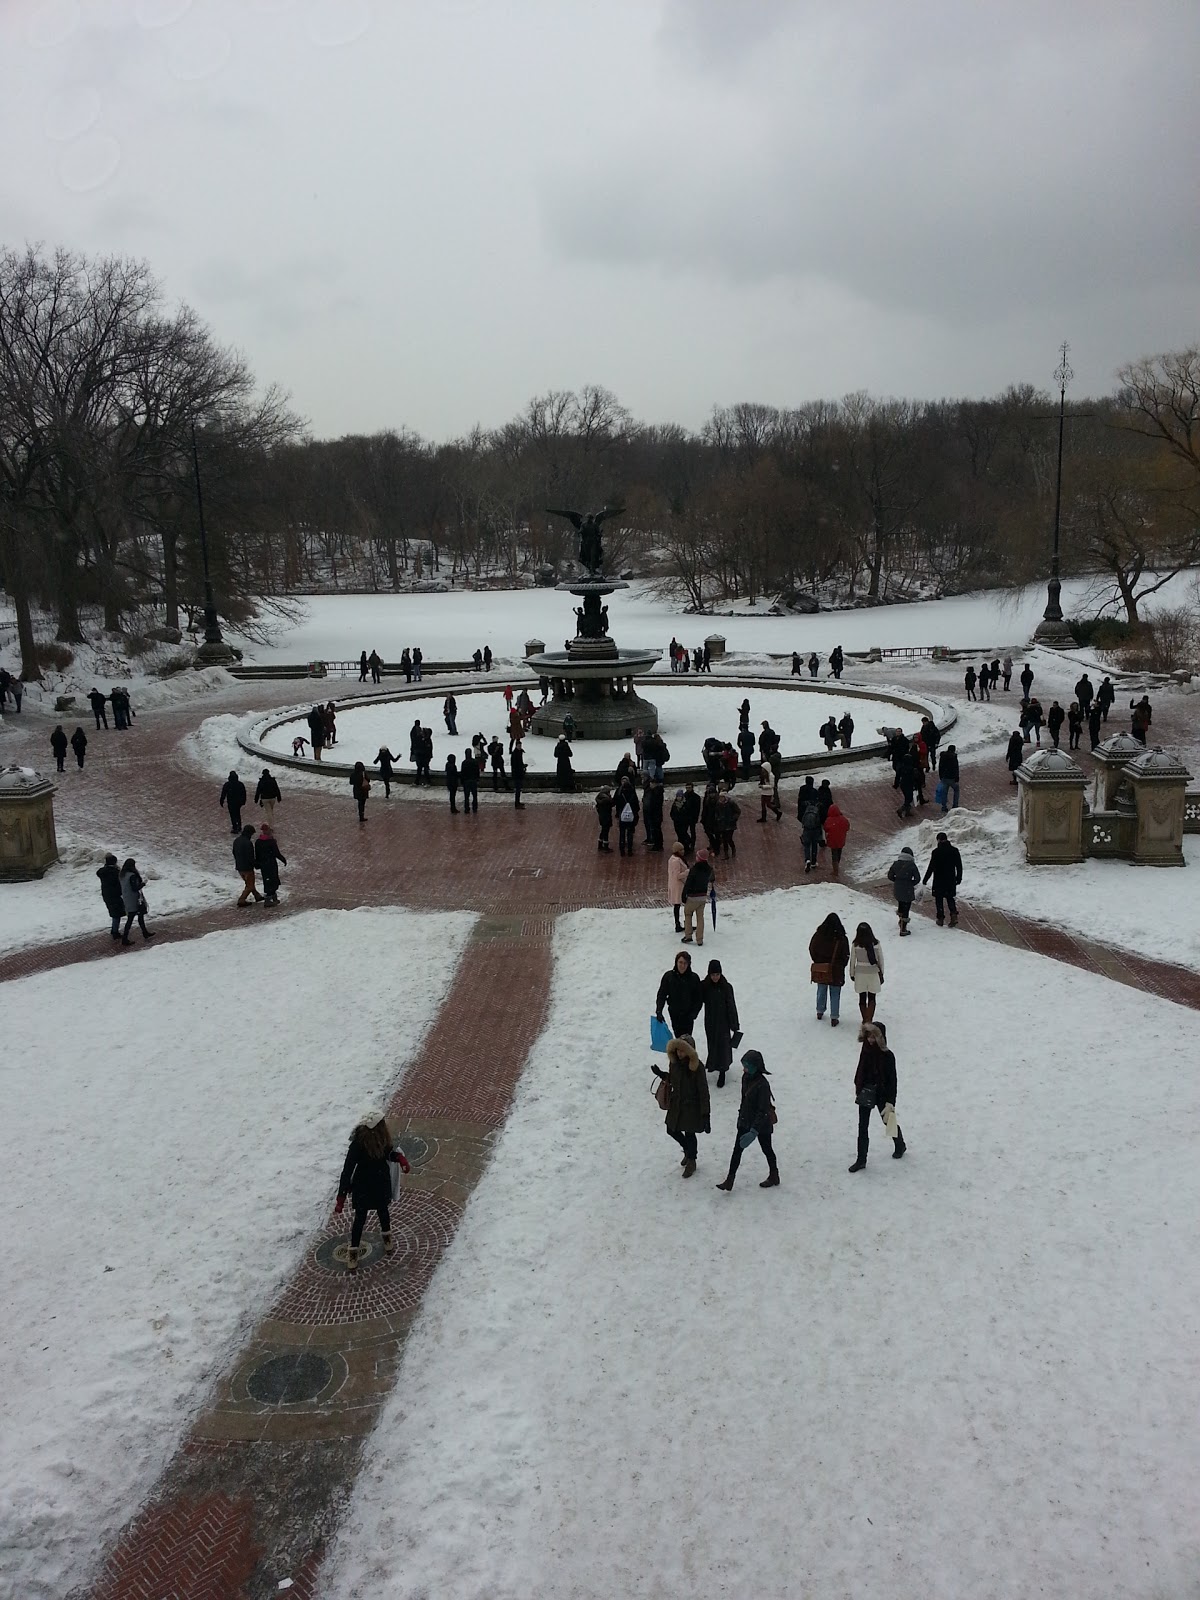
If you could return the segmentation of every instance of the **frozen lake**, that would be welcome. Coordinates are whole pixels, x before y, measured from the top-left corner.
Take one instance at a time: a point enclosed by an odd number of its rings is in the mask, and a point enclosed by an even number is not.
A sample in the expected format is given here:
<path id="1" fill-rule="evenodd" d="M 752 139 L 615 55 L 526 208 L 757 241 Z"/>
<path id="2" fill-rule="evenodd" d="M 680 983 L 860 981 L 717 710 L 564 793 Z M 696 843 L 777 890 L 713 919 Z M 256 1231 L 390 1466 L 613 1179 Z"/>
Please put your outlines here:
<path id="1" fill-rule="evenodd" d="M 684 615 L 654 595 L 646 584 L 636 583 L 608 599 L 613 636 L 624 646 L 666 649 L 673 635 L 690 647 L 701 645 L 707 633 L 722 632 L 732 650 L 763 654 L 817 651 L 823 658 L 839 643 L 847 650 L 943 645 L 955 648 L 1012 648 L 1029 639 L 1046 605 L 1043 585 L 1019 591 L 996 590 L 939 601 L 792 617 L 746 614 L 729 617 Z M 403 647 L 419 645 L 428 659 L 466 659 L 487 644 L 500 660 L 523 657 L 525 641 L 537 637 L 556 650 L 572 627 L 573 598 L 550 589 L 467 591 L 433 595 L 314 596 L 305 601 L 306 616 L 298 626 L 281 631 L 269 646 L 245 644 L 247 659 L 260 662 L 347 659 L 375 649 L 388 661 L 398 661 Z M 1063 586 L 1063 610 L 1083 609 L 1094 584 L 1087 580 L 1067 580 Z M 1158 604 L 1179 604 L 1192 575 L 1182 575 L 1154 598 Z"/>

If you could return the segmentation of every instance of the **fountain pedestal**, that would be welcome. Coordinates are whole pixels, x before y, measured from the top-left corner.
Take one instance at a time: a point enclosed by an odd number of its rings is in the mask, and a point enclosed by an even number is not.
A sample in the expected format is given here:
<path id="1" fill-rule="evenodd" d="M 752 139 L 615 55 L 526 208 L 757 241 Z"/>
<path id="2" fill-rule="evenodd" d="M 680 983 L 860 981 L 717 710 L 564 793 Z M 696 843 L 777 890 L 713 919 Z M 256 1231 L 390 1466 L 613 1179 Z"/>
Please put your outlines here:
<path id="1" fill-rule="evenodd" d="M 527 658 L 526 665 L 540 676 L 550 679 L 551 697 L 535 710 L 533 733 L 557 739 L 568 716 L 572 719 L 574 739 L 619 739 L 632 736 L 639 727 L 647 733 L 658 730 L 657 707 L 637 695 L 634 679 L 651 671 L 662 652 L 621 650 L 609 635 L 607 607 L 602 604 L 602 597 L 629 586 L 626 582 L 595 577 L 558 585 L 558 590 L 580 597 L 584 604 L 576 608 L 577 632 L 561 652 L 541 652 Z"/>

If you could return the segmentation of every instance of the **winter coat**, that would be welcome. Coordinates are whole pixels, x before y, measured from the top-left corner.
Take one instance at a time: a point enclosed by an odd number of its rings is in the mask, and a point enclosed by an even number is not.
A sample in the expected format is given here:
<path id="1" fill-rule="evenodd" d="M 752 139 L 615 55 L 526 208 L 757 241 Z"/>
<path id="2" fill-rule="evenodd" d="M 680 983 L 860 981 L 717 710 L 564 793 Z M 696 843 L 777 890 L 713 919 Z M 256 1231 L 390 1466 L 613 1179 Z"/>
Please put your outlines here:
<path id="1" fill-rule="evenodd" d="M 667 870 L 668 891 L 667 896 L 669 905 L 682 905 L 684 885 L 688 874 L 688 866 L 683 857 L 672 854 L 668 859 Z"/>
<path id="2" fill-rule="evenodd" d="M 278 870 L 279 864 L 287 864 L 286 860 L 279 848 L 277 841 L 273 838 L 258 837 L 253 843 L 253 856 L 254 864 L 261 872 L 264 882 L 278 882 L 279 875 Z"/>
<path id="3" fill-rule="evenodd" d="M 553 751 L 557 766 L 558 777 L 563 778 L 571 775 L 571 763 L 573 751 L 569 742 L 564 735 L 556 744 Z"/>
<path id="4" fill-rule="evenodd" d="M 750 1075 L 744 1073 L 741 1088 L 741 1099 L 737 1121 L 737 1133 L 741 1135 L 753 1129 L 760 1135 L 769 1134 L 772 1126 L 771 1118 L 772 1096 L 769 1084 L 760 1071 Z"/>
<path id="5" fill-rule="evenodd" d="M 643 818 L 648 831 L 660 831 L 663 816 L 664 790 L 660 784 L 651 784 L 646 787 L 643 797 Z"/>
<path id="6" fill-rule="evenodd" d="M 127 915 L 135 914 L 144 903 L 144 880 L 136 868 L 126 872 L 122 872 L 119 878 L 124 909 Z"/>
<path id="7" fill-rule="evenodd" d="M 261 776 L 256 786 L 254 799 L 256 806 L 267 800 L 281 801 L 281 795 L 277 780 L 270 774 Z"/>
<path id="8" fill-rule="evenodd" d="M 731 1068 L 733 1057 L 732 1034 L 738 1032 L 740 1027 L 733 987 L 722 974 L 715 983 L 708 976 L 702 980 L 705 1033 L 707 1051 L 706 1070 L 724 1072 Z"/>
<path id="9" fill-rule="evenodd" d="M 111 916 L 119 915 L 124 909 L 124 904 L 119 869 L 116 865 L 105 865 L 96 871 L 105 905 Z"/>
<path id="10" fill-rule="evenodd" d="M 922 881 L 928 883 L 932 877 L 934 893 L 953 894 L 962 880 L 962 862 L 960 852 L 947 840 L 938 843 L 933 850 Z"/>
<path id="11" fill-rule="evenodd" d="M 797 798 L 797 818 L 803 823 L 805 811 L 810 807 L 815 808 L 818 826 L 819 824 L 819 805 L 816 787 L 809 778 L 799 791 Z"/>
<path id="12" fill-rule="evenodd" d="M 77 728 L 70 741 L 72 747 L 77 754 L 85 750 L 88 742 L 86 737 L 81 728 Z"/>
<path id="13" fill-rule="evenodd" d="M 106 697 L 96 689 L 89 693 L 88 698 L 89 702 L 94 714 L 100 714 L 104 709 Z"/>
<path id="14" fill-rule="evenodd" d="M 703 1006 L 702 980 L 690 967 L 681 974 L 673 964 L 662 976 L 656 1001 L 656 1014 L 661 1018 L 665 1006 L 670 1013 L 673 1030 L 676 1034 L 690 1033 L 695 1020 Z"/>
<path id="15" fill-rule="evenodd" d="M 696 861 L 689 869 L 684 883 L 684 899 L 701 898 L 707 897 L 715 876 L 714 870 L 709 862 Z"/>
<path id="16" fill-rule="evenodd" d="M 740 814 L 740 807 L 730 794 L 719 795 L 715 810 L 718 830 L 723 834 L 732 835 L 736 830 Z"/>
<path id="17" fill-rule="evenodd" d="M 390 1168 L 391 1135 L 385 1123 L 373 1128 L 356 1128 L 351 1140 L 339 1183 L 339 1200 L 349 1191 L 355 1210 L 379 1209 L 392 1204 Z"/>
<path id="18" fill-rule="evenodd" d="M 635 826 L 641 815 L 641 803 L 632 784 L 624 784 L 618 791 L 613 801 L 613 809 L 619 822 L 622 814 L 627 804 L 632 812 L 632 822 Z"/>
<path id="19" fill-rule="evenodd" d="M 246 803 L 247 793 L 245 786 L 240 780 L 234 781 L 226 780 L 220 792 L 219 803 L 222 807 L 227 805 L 230 811 L 240 811 Z"/>
<path id="20" fill-rule="evenodd" d="M 1010 771 L 1015 772 L 1024 762 L 1024 742 L 1019 733 L 1014 732 L 1010 737 L 1006 759 Z"/>
<path id="21" fill-rule="evenodd" d="M 1115 691 L 1109 679 L 1105 678 L 1096 692 L 1096 701 L 1103 708 L 1111 707 L 1115 697 Z"/>
<path id="22" fill-rule="evenodd" d="M 1052 705 L 1047 714 L 1046 722 L 1052 735 L 1061 728 L 1066 715 L 1063 709 L 1057 703 Z"/>
<path id="23" fill-rule="evenodd" d="M 719 832 L 718 811 L 718 795 L 716 789 L 706 789 L 701 806 L 701 822 L 706 835 L 713 837 Z"/>
<path id="24" fill-rule="evenodd" d="M 893 885 L 895 898 L 898 905 L 907 905 L 912 903 L 917 887 L 920 882 L 920 872 L 912 856 L 902 853 L 893 863 L 887 874 L 888 879 Z"/>
<path id="25" fill-rule="evenodd" d="M 64 757 L 68 746 L 68 739 L 64 731 L 57 727 L 50 737 L 51 749 L 56 758 Z"/>
<path id="26" fill-rule="evenodd" d="M 875 963 L 871 962 L 865 949 L 857 943 L 851 947 L 848 971 L 857 994 L 869 993 L 877 994 L 882 986 L 884 971 L 882 948 L 877 944 L 874 950 Z"/>
<path id="27" fill-rule="evenodd" d="M 410 732 L 410 760 L 418 764 L 422 760 L 424 742 L 422 729 L 416 725 Z"/>
<path id="28" fill-rule="evenodd" d="M 809 955 L 813 963 L 828 963 L 831 969 L 830 986 L 841 988 L 844 984 L 847 966 L 850 956 L 849 944 L 845 936 L 828 930 L 822 925 L 814 932 L 809 945 Z"/>
<path id="29" fill-rule="evenodd" d="M 938 778 L 944 782 L 953 783 L 959 783 L 960 773 L 958 756 L 956 751 L 947 750 L 942 753 L 938 761 Z"/>
<path id="30" fill-rule="evenodd" d="M 665 1122 L 668 1133 L 710 1133 L 710 1100 L 707 1076 L 694 1049 L 677 1038 L 669 1042 L 667 1048 L 669 1099 Z"/>
<path id="31" fill-rule="evenodd" d="M 605 792 L 599 792 L 596 797 L 594 804 L 600 827 L 606 830 L 612 826 L 614 803 L 612 796 Z"/>
<path id="32" fill-rule="evenodd" d="M 349 780 L 353 796 L 356 800 L 367 797 L 370 790 L 370 780 L 365 770 L 360 774 L 351 776 Z"/>
<path id="33" fill-rule="evenodd" d="M 881 1109 L 888 1104 L 896 1106 L 897 1078 L 895 1056 L 886 1047 L 882 1033 L 874 1023 L 864 1023 L 860 1031 L 860 1037 L 863 1041 L 854 1081 L 856 1096 L 864 1090 L 874 1091 L 874 1105 Z"/>
<path id="34" fill-rule="evenodd" d="M 396 758 L 391 754 L 389 746 L 384 746 L 377 752 L 376 763 L 380 771 L 381 775 L 390 779 L 392 775 Z"/>
<path id="35" fill-rule="evenodd" d="M 849 820 L 834 802 L 825 816 L 824 829 L 827 844 L 832 849 L 841 849 L 845 847 L 850 826 Z"/>
<path id="36" fill-rule="evenodd" d="M 240 872 L 253 870 L 255 863 L 255 846 L 253 838 L 239 833 L 234 840 L 232 846 L 232 851 L 235 867 Z"/>
<path id="37" fill-rule="evenodd" d="M 695 828 L 700 819 L 702 806 L 701 796 L 693 790 L 685 792 L 681 805 L 682 814 L 692 829 Z"/>

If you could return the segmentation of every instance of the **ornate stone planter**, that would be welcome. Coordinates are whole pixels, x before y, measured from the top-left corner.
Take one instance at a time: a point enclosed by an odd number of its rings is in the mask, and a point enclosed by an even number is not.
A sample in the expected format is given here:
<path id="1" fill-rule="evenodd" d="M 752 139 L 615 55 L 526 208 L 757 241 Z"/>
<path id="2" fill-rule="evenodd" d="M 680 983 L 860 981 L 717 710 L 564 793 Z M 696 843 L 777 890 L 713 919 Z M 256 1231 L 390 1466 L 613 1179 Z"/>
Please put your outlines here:
<path id="1" fill-rule="evenodd" d="M 0 881 L 19 881 L 41 878 L 47 867 L 59 860 L 53 813 L 54 784 L 33 769 L 17 766 L 0 768 Z"/>
<path id="2" fill-rule="evenodd" d="M 1186 790 L 1190 774 L 1178 758 L 1158 747 L 1142 750 L 1122 767 L 1123 778 L 1131 785 L 1136 806 L 1136 827 L 1132 855 L 1135 862 L 1159 865 L 1185 865 L 1182 847 Z"/>
<path id="3" fill-rule="evenodd" d="M 1086 775 L 1062 750 L 1044 749 L 1033 753 L 1017 771 L 1019 790 L 1019 832 L 1025 843 L 1027 861 L 1031 864 L 1076 862 L 1084 859 L 1083 829 L 1084 793 L 1089 781 Z"/>

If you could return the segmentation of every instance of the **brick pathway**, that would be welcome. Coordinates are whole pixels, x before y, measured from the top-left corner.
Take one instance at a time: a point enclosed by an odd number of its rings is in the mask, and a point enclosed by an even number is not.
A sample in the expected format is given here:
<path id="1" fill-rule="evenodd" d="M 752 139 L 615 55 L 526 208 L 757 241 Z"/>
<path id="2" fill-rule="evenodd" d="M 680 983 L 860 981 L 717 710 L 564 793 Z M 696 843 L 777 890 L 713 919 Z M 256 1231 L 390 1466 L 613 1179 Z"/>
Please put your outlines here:
<path id="1" fill-rule="evenodd" d="M 240 685 L 214 702 L 140 717 L 133 732 L 92 735 L 85 774 L 65 774 L 55 806 L 60 825 L 112 842 L 119 855 L 145 848 L 229 875 L 229 905 L 151 921 L 162 941 L 187 939 L 256 919 L 331 907 L 396 904 L 425 909 L 469 909 L 481 914 L 449 1000 L 389 1106 L 414 1161 L 395 1217 L 396 1256 L 384 1260 L 377 1234 L 368 1229 L 369 1256 L 353 1279 L 341 1264 L 346 1224 L 332 1220 L 313 1240 L 277 1302 L 217 1385 L 147 1506 L 121 1534 L 91 1592 L 96 1600 L 254 1600 L 291 1578 L 290 1596 L 312 1595 L 325 1549 L 356 1475 L 361 1444 L 392 1386 L 413 1317 L 506 1117 L 528 1050 L 541 1029 L 550 986 L 552 930 L 557 915 L 585 906 L 663 906 L 665 858 L 641 851 L 631 860 L 597 854 L 590 804 L 536 797 L 522 814 L 485 788 L 477 816 L 451 816 L 444 801 L 384 801 L 376 790 L 360 829 L 350 795 L 289 786 L 285 772 L 277 826 L 288 860 L 280 908 L 237 910 L 227 823 L 217 807 L 218 783 L 185 765 L 176 745 L 207 714 L 266 709 L 295 699 L 295 686 Z M 1200 1009 L 1200 975 L 1066 934 L 1053 926 L 965 905 L 961 931 L 1047 955 Z M 758 825 L 756 791 L 745 787 L 738 858 L 719 867 L 724 898 L 828 878 L 825 871 L 805 878 L 795 820 Z M 854 882 L 855 856 L 899 827 L 888 769 L 879 762 L 879 780 L 845 789 L 845 808 L 853 822 L 845 881 L 891 900 L 884 884 Z M 99 916 L 97 935 L 0 957 L 0 982 L 79 960 L 136 960 L 139 952 L 112 946 Z M 964 762 L 973 805 L 1009 802 L 1012 796 L 999 749 L 993 759 Z M 6 743 L 5 757 L 42 765 L 49 724 L 32 720 Z M 262 1397 L 272 1373 L 284 1398 Z"/>

